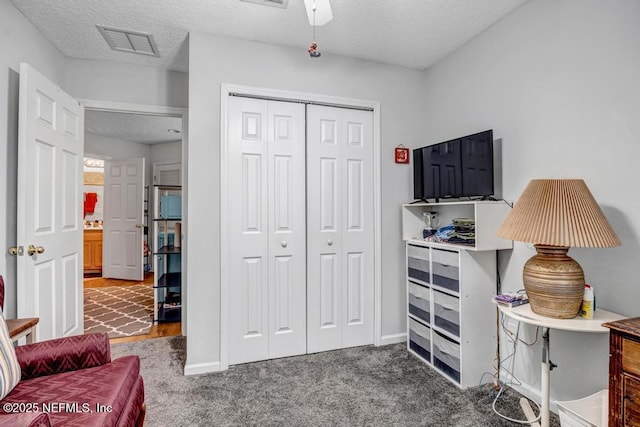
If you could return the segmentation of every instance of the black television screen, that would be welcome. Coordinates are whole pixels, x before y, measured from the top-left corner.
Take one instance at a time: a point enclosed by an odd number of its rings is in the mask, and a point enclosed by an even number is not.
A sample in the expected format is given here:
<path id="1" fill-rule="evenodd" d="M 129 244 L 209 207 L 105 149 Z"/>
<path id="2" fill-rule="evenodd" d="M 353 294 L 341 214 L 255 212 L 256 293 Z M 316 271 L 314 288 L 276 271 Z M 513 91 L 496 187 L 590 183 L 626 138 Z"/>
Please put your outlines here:
<path id="1" fill-rule="evenodd" d="M 414 199 L 419 200 L 467 197 L 487 197 L 493 195 L 494 191 L 493 152 L 493 133 L 491 129 L 483 132 L 420 148 L 414 150 Z"/>

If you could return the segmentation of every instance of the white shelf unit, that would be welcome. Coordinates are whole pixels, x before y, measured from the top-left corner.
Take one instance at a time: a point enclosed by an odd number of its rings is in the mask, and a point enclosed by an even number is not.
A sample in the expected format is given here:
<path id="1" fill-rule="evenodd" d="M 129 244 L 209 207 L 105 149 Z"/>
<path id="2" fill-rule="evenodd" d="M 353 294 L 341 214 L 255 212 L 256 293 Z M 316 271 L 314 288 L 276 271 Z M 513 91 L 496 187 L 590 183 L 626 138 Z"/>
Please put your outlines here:
<path id="1" fill-rule="evenodd" d="M 154 249 L 153 253 L 155 282 L 154 287 L 154 320 L 159 323 L 180 321 L 182 304 L 181 269 L 181 244 L 176 240 L 176 224 L 181 221 L 181 186 L 154 185 L 154 211 L 153 216 L 154 228 Z"/>
<path id="2" fill-rule="evenodd" d="M 496 254 L 492 251 L 468 251 L 457 248 L 444 249 L 431 246 L 424 242 L 408 243 L 407 247 L 407 309 L 408 350 L 461 388 L 478 385 L 483 373 L 491 371 L 491 362 L 495 356 L 495 331 L 496 307 L 490 302 L 495 293 L 496 265 Z"/>
<path id="3" fill-rule="evenodd" d="M 511 208 L 505 201 L 458 201 L 456 202 L 430 203 L 415 203 L 402 205 L 403 240 L 408 241 L 423 241 L 422 232 L 425 226 L 423 212 L 430 211 L 438 213 L 440 227 L 450 223 L 453 218 L 474 218 L 476 237 L 474 246 L 443 244 L 443 247 L 455 246 L 467 250 L 478 251 L 508 249 L 512 249 L 513 241 L 496 237 L 496 232 Z"/>
<path id="4" fill-rule="evenodd" d="M 406 241 L 407 327 L 407 347 L 409 351 L 462 389 L 478 385 L 484 373 L 492 371 L 492 361 L 495 357 L 496 339 L 496 307 L 491 301 L 495 294 L 497 277 L 496 250 L 512 248 L 512 242 L 495 237 L 495 231 L 507 215 L 509 208 L 505 202 L 480 201 L 436 203 L 419 203 L 403 205 L 403 237 Z M 424 224 L 422 211 L 437 211 L 441 217 L 440 226 L 447 224 L 454 217 L 475 218 L 476 242 L 474 246 L 468 245 L 428 242 L 420 238 Z"/>

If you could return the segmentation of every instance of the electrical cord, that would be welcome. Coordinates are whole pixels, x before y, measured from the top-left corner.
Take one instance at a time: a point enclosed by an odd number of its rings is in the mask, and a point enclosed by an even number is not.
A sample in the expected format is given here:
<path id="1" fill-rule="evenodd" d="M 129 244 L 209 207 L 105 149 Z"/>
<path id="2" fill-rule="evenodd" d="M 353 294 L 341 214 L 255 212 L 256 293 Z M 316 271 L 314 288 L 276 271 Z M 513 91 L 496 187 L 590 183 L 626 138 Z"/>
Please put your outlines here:
<path id="1" fill-rule="evenodd" d="M 502 319 L 501 324 L 503 330 L 512 343 L 512 349 L 509 355 L 503 359 L 498 361 L 498 382 L 500 385 L 492 404 L 492 409 L 496 415 L 511 422 L 519 424 L 525 424 L 529 425 L 541 419 L 541 409 L 540 405 L 533 401 L 538 410 L 538 416 L 533 420 L 521 420 L 510 417 L 499 412 L 496 407 L 496 404 L 505 391 L 507 385 L 520 385 L 523 383 L 514 376 L 516 348 L 518 343 L 521 342 L 526 345 L 530 346 L 536 343 L 538 339 L 538 334 L 539 326 L 536 330 L 536 336 L 534 341 L 530 344 L 519 338 L 520 328 L 519 322 L 515 333 L 507 328 L 505 324 L 505 316 L 501 315 Z M 500 381 L 499 375 L 502 370 L 507 374 L 505 381 Z M 505 365 L 505 362 L 510 361 L 511 366 L 508 369 Z M 507 378 L 511 379 L 507 383 Z"/>

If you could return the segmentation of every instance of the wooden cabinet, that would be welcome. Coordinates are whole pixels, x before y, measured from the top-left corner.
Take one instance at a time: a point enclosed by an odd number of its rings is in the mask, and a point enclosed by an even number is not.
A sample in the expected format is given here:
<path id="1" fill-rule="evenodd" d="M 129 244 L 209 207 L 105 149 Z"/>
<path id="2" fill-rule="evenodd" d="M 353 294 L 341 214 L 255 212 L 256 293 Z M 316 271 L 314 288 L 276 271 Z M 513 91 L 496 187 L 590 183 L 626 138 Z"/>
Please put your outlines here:
<path id="1" fill-rule="evenodd" d="M 609 390 L 609 427 L 626 426 L 640 426 L 640 317 L 606 323 L 602 326 L 610 328 Z"/>
<path id="2" fill-rule="evenodd" d="M 84 273 L 100 273 L 102 270 L 102 241 L 103 231 L 100 229 L 84 229 Z"/>

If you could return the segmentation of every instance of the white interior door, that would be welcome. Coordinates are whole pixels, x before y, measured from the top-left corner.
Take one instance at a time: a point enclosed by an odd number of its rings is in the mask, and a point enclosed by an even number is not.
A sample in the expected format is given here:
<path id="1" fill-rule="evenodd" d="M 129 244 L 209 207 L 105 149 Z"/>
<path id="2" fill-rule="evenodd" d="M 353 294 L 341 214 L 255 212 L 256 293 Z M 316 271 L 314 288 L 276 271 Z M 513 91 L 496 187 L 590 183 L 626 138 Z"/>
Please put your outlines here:
<path id="1" fill-rule="evenodd" d="M 374 308 L 374 224 L 373 175 L 373 112 L 309 105 L 307 111 L 307 235 L 308 353 L 361 345 L 372 344 L 374 332 L 373 316 Z"/>
<path id="2" fill-rule="evenodd" d="M 23 248 L 17 259 L 17 317 L 40 317 L 37 335 L 41 340 L 83 333 L 83 317 L 82 270 L 83 266 L 82 183 L 84 143 L 84 110 L 81 105 L 29 65 L 22 63 L 20 67 L 18 173 L 17 242 Z"/>
<path id="3" fill-rule="evenodd" d="M 228 155 L 230 196 L 228 205 L 229 255 L 229 303 L 229 363 L 234 364 L 306 353 L 305 171 L 305 149 L 304 106 L 299 104 L 232 97 L 228 105 Z"/>
<path id="4" fill-rule="evenodd" d="M 105 161 L 104 198 L 103 251 L 103 276 L 110 278 L 143 281 L 143 234 L 144 224 L 143 220 L 144 204 L 144 158 L 136 159 L 114 160 Z"/>

